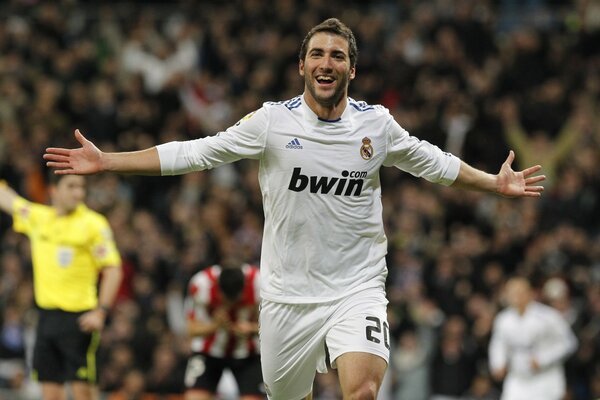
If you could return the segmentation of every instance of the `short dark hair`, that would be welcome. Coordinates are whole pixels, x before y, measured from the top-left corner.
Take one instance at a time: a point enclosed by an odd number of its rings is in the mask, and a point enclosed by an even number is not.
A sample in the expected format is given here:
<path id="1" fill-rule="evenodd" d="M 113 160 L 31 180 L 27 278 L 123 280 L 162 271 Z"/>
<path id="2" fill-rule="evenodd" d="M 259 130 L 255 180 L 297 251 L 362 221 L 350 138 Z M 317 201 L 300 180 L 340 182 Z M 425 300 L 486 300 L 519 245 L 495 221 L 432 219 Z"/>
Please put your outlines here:
<path id="1" fill-rule="evenodd" d="M 227 267 L 222 269 L 218 279 L 219 286 L 223 295 L 229 300 L 236 300 L 242 292 L 244 287 L 245 281 L 245 277 L 243 271 L 240 267 Z"/>
<path id="2" fill-rule="evenodd" d="M 306 56 L 310 39 L 317 33 L 324 32 L 329 33 L 343 37 L 348 41 L 349 55 L 351 67 L 355 67 L 358 56 L 358 51 L 356 39 L 351 29 L 339 20 L 336 18 L 329 18 L 312 28 L 305 37 L 302 43 L 299 54 L 299 59 L 304 61 Z"/>
<path id="3" fill-rule="evenodd" d="M 65 175 L 57 174 L 53 171 L 55 170 L 49 169 L 46 175 L 46 183 L 50 186 L 55 186 L 64 178 L 68 176 L 69 175 Z"/>

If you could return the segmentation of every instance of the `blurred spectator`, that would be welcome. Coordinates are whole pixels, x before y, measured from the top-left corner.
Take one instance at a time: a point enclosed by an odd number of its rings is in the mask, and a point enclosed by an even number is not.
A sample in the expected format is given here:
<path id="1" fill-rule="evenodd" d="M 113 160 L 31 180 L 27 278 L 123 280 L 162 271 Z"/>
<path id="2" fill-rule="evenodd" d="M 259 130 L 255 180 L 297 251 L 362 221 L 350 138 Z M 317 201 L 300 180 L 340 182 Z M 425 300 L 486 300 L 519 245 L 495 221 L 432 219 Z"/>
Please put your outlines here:
<path id="1" fill-rule="evenodd" d="M 114 392 L 107 397 L 107 400 L 158 400 L 160 395 L 146 392 L 146 383 L 144 375 L 142 371 L 136 369 L 132 369 L 125 374 L 123 379 L 123 383 L 120 389 Z"/>
<path id="2" fill-rule="evenodd" d="M 462 400 L 497 400 L 500 398 L 500 394 L 494 385 L 491 379 L 488 375 L 479 374 L 475 376 L 469 389 L 461 399 Z"/>
<path id="3" fill-rule="evenodd" d="M 467 392 L 475 376 L 476 369 L 475 348 L 467 335 L 465 322 L 463 318 L 459 316 L 452 316 L 444 323 L 432 361 L 431 382 L 431 400 L 460 400 L 463 394 Z"/>
<path id="4" fill-rule="evenodd" d="M 428 372 L 429 368 L 429 353 L 433 344 L 431 339 L 420 337 L 414 330 L 408 329 L 402 332 L 399 336 L 396 348 L 392 354 L 392 359 L 389 367 L 393 369 L 397 387 L 394 398 L 401 400 L 406 400 L 410 399 L 419 400 L 428 398 L 429 378 Z"/>
<path id="5" fill-rule="evenodd" d="M 184 379 L 185 368 L 174 347 L 171 343 L 166 342 L 158 345 L 153 351 L 153 355 L 151 367 L 146 373 L 146 387 L 149 392 L 160 394 L 177 394 L 183 392 L 183 388 L 182 383 Z"/>
<path id="6" fill-rule="evenodd" d="M 575 146 L 581 137 L 580 122 L 573 118 L 565 123 L 558 135 L 553 139 L 554 135 L 540 127 L 529 134 L 525 132 L 519 121 L 517 105 L 513 99 L 501 101 L 500 110 L 501 118 L 504 125 L 504 132 L 507 142 L 515 151 L 520 158 L 518 162 L 520 166 L 540 164 L 544 166 L 544 171 L 548 178 L 550 187 L 558 183 L 557 179 L 558 169 L 564 161 L 572 155 Z"/>

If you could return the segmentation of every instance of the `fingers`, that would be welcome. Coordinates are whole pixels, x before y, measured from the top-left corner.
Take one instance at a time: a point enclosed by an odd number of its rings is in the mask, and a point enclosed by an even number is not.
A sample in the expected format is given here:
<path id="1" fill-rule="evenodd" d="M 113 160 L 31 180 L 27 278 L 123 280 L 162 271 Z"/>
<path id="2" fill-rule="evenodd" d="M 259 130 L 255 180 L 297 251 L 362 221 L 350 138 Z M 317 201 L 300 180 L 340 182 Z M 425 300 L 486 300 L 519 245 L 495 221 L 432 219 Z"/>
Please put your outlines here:
<path id="1" fill-rule="evenodd" d="M 58 162 L 48 161 L 46 164 L 47 167 L 53 168 L 64 169 L 69 168 L 71 167 L 69 163 L 67 162 Z"/>
<path id="2" fill-rule="evenodd" d="M 522 172 L 524 176 L 528 176 L 541 170 L 542 169 L 541 165 L 536 165 L 523 170 Z"/>
<path id="3" fill-rule="evenodd" d="M 525 189 L 525 192 L 530 193 L 528 192 L 536 193 L 540 194 L 545 190 L 543 186 L 530 186 Z"/>
<path id="4" fill-rule="evenodd" d="M 545 175 L 538 175 L 540 176 L 536 176 L 525 179 L 526 186 L 527 185 L 529 185 L 543 181 L 547 178 L 546 177 Z"/>
<path id="5" fill-rule="evenodd" d="M 68 162 L 59 162 L 47 161 L 46 166 L 51 168 L 54 169 L 54 174 L 59 175 L 75 174 L 76 172 L 70 165 Z"/>
<path id="6" fill-rule="evenodd" d="M 514 162 L 515 154 L 513 150 L 510 150 L 507 159 L 505 160 L 505 164 L 506 164 L 511 167 L 513 160 Z"/>
<path id="7" fill-rule="evenodd" d="M 99 330 L 102 328 L 103 323 L 96 318 L 98 317 L 95 317 L 86 313 L 81 316 L 79 320 L 79 325 L 80 329 L 84 332 L 90 332 L 94 331 Z"/>
<path id="8" fill-rule="evenodd" d="M 68 162 L 70 158 L 69 158 L 68 154 L 61 153 L 59 154 L 52 154 L 48 153 L 43 155 L 43 158 L 48 161 L 61 162 Z"/>
<path id="9" fill-rule="evenodd" d="M 524 190 L 522 197 L 541 197 L 542 192 L 544 191 L 544 187 L 540 186 L 527 186 Z"/>
<path id="10" fill-rule="evenodd" d="M 79 129 L 76 129 L 74 133 L 75 137 L 80 144 L 83 145 L 88 141 L 83 135 L 80 131 Z"/>
<path id="11" fill-rule="evenodd" d="M 74 169 L 68 168 L 70 169 L 56 169 L 52 172 L 56 175 L 70 175 L 77 174 L 77 173 Z"/>
<path id="12" fill-rule="evenodd" d="M 55 169 L 54 173 L 57 175 L 64 175 L 69 174 L 74 172 L 73 168 L 71 167 L 70 160 L 68 156 L 68 150 L 62 149 L 58 149 L 50 148 L 46 150 L 48 153 L 44 154 L 43 157 L 47 161 L 45 166 Z"/>
<path id="13" fill-rule="evenodd" d="M 60 155 L 67 156 L 71 153 L 69 149 L 61 148 L 47 148 L 46 150 L 46 154 L 44 154 L 43 158 L 46 159 L 52 159 L 49 157 L 53 157 L 55 155 Z"/>
<path id="14" fill-rule="evenodd" d="M 533 192 L 525 192 L 521 197 L 537 198 L 541 197 L 541 193 Z"/>

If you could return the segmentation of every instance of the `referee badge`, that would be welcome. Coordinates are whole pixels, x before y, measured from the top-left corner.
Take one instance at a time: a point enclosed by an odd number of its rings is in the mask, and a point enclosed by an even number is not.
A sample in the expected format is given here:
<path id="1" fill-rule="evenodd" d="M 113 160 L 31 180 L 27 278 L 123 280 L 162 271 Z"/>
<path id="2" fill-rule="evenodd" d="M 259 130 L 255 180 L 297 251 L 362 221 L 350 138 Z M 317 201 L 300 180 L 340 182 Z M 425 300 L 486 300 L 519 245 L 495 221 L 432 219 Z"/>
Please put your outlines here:
<path id="1" fill-rule="evenodd" d="M 371 144 L 371 139 L 367 137 L 366 137 L 362 139 L 362 145 L 360 149 L 360 154 L 363 159 L 368 160 L 372 158 L 374 151 L 374 150 Z"/>
<path id="2" fill-rule="evenodd" d="M 58 248 L 57 253 L 57 261 L 59 266 L 65 268 L 63 267 L 67 267 L 70 265 L 74 258 L 74 250 L 71 248 L 62 246 Z"/>

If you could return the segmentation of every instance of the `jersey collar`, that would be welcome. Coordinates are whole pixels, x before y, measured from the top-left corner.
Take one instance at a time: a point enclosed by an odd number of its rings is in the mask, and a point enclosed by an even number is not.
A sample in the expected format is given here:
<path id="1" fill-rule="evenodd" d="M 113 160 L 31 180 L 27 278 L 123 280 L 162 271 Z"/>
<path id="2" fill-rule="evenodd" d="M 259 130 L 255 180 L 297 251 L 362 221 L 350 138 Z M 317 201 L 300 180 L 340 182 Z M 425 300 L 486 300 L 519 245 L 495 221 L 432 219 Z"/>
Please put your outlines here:
<path id="1" fill-rule="evenodd" d="M 305 100 L 305 92 L 302 95 L 302 106 L 305 111 L 305 118 L 310 122 L 315 123 L 315 122 L 323 124 L 333 124 L 341 122 L 345 117 L 348 111 L 348 105 L 349 99 L 347 98 L 346 106 L 342 114 L 339 118 L 331 120 L 320 118 L 308 105 Z"/>

